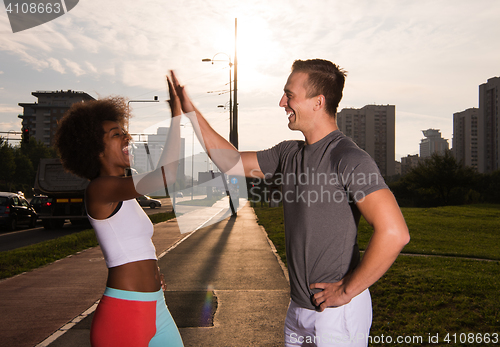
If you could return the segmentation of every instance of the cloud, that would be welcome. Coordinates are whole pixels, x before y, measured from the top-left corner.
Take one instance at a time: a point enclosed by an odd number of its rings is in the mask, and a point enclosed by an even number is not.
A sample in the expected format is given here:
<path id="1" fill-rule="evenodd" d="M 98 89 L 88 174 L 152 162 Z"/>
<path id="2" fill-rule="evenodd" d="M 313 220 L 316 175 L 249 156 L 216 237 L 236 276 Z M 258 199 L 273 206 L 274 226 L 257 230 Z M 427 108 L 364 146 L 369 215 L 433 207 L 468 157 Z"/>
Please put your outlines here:
<path id="1" fill-rule="evenodd" d="M 73 61 L 67 60 L 69 59 L 64 59 L 66 65 L 76 76 L 80 76 L 86 73 L 80 66 L 79 64 Z"/>
<path id="2" fill-rule="evenodd" d="M 63 74 L 65 73 L 65 69 L 64 68 L 61 64 L 58 59 L 52 58 L 48 58 L 48 61 L 50 66 L 53 70 Z"/>
<path id="3" fill-rule="evenodd" d="M 87 61 L 86 60 L 85 64 L 88 70 L 92 73 L 97 73 L 97 70 L 95 66 L 91 63 Z"/>
<path id="4" fill-rule="evenodd" d="M 22 110 L 21 109 L 20 107 L 12 107 L 11 105 L 1 104 L 0 105 L 0 113 L 6 113 L 13 114 L 11 113 L 20 114 Z"/>
<path id="5" fill-rule="evenodd" d="M 216 3 L 198 0 L 151 1 L 146 4 L 131 0 L 111 0 L 98 3 L 94 1 L 81 2 L 68 14 L 51 22 L 15 35 L 11 33 L 6 17 L 0 19 L 0 54 L 17 57 L 16 66 L 3 67 L 2 86 L 9 90 L 16 82 L 6 78 L 16 68 L 16 79 L 26 80 L 30 90 L 63 81 L 83 90 L 93 90 L 104 95 L 121 94 L 133 97 L 137 95 L 166 95 L 164 76 L 168 69 L 175 69 L 199 108 L 216 122 L 225 114 L 218 113 L 217 105 L 228 102 L 228 94 L 217 96 L 206 91 L 228 89 L 228 65 L 221 61 L 213 65 L 201 62 L 201 58 L 210 58 L 220 51 L 234 56 L 234 18 L 238 17 L 238 63 L 241 143 L 251 149 L 267 147 L 285 138 L 300 138 L 302 134 L 288 131 L 286 119 L 277 105 L 292 62 L 296 59 L 321 58 L 332 60 L 349 71 L 341 107 L 362 107 L 369 103 L 396 104 L 398 152 L 405 153 L 417 148 L 421 135 L 420 130 L 433 127 L 441 128 L 445 137 L 450 138 L 453 113 L 477 105 L 477 87 L 498 73 L 498 61 L 500 57 L 500 27 L 497 23 L 500 12 L 500 2 L 489 0 L 479 3 L 466 0 L 424 1 L 374 1 L 340 2 L 281 0 L 251 0 L 244 2 L 223 0 Z M 139 116 L 132 121 L 148 125 L 150 114 L 141 107 L 136 107 Z M 228 127 L 222 123 L 217 126 L 225 133 Z M 19 86 L 19 93 L 27 94 L 26 87 Z M 6 96 L 0 96 L 0 103 L 7 103 Z"/>

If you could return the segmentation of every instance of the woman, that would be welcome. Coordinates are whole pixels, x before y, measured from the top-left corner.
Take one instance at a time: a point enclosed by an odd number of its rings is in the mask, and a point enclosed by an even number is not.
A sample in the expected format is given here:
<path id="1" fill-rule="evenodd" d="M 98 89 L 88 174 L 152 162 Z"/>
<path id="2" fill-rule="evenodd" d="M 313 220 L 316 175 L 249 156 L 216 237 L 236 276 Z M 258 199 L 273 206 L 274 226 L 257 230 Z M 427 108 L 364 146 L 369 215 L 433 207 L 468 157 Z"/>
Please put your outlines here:
<path id="1" fill-rule="evenodd" d="M 163 187 L 165 183 L 175 183 L 179 153 L 181 108 L 175 90 L 167 76 L 169 89 L 172 118 L 168 139 L 156 170 L 146 174 L 126 178 L 125 173 L 130 167 L 129 145 L 131 138 L 125 129 L 129 116 L 126 102 L 120 97 L 74 104 L 61 121 L 56 136 L 55 145 L 60 155 L 62 163 L 67 170 L 90 180 L 85 199 L 88 217 L 96 233 L 109 270 L 105 292 L 95 312 L 91 328 L 91 343 L 93 347 L 106 346 L 159 346 L 183 346 L 182 339 L 165 303 L 155 250 L 152 240 L 153 226 L 135 198 Z"/>

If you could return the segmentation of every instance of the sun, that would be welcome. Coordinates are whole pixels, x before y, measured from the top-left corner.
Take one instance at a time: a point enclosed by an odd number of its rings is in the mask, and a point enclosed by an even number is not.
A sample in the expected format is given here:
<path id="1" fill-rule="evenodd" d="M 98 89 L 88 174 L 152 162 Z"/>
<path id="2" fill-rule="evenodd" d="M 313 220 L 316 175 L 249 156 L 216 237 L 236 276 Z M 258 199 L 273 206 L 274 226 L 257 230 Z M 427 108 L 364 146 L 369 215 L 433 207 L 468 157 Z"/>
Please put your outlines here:
<path id="1" fill-rule="evenodd" d="M 252 84 L 257 84 L 265 72 L 270 69 L 281 60 L 280 46 L 277 42 L 273 41 L 273 31 L 269 23 L 264 18 L 254 16 L 248 17 L 238 18 L 237 37 L 238 73 L 239 77 Z"/>
<path id="2" fill-rule="evenodd" d="M 239 83 L 244 83 L 247 88 L 255 89 L 261 87 L 263 82 L 262 79 L 268 70 L 272 70 L 272 66 L 276 65 L 283 61 L 283 54 L 279 44 L 273 40 L 273 28 L 266 20 L 259 16 L 258 15 L 241 15 L 236 19 L 233 27 L 229 31 L 227 26 L 221 28 L 215 40 L 214 44 L 217 54 L 214 58 L 224 60 L 229 56 L 232 62 L 235 63 L 235 53 L 237 58 L 238 79 Z"/>

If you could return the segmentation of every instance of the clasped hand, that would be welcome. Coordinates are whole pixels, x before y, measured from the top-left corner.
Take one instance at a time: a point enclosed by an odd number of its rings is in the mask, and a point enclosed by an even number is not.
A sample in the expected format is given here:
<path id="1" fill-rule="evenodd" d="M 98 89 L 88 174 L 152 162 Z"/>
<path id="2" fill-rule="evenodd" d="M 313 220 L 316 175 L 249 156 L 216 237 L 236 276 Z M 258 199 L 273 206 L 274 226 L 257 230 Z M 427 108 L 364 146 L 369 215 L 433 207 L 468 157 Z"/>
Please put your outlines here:
<path id="1" fill-rule="evenodd" d="M 352 298 L 348 297 L 345 291 L 345 281 L 343 278 L 341 281 L 333 283 L 314 283 L 310 285 L 310 289 L 321 289 L 321 291 L 313 295 L 312 299 L 312 303 L 318 308 L 320 313 L 329 307 L 338 307 L 346 304 L 350 302 Z"/>
<path id="2" fill-rule="evenodd" d="M 185 90 L 184 86 L 181 86 L 175 75 L 174 71 L 170 71 L 171 76 L 166 76 L 168 84 L 170 98 L 169 102 L 172 113 L 174 117 L 182 114 L 182 112 L 187 113 L 195 111 L 195 109 L 192 103 Z"/>

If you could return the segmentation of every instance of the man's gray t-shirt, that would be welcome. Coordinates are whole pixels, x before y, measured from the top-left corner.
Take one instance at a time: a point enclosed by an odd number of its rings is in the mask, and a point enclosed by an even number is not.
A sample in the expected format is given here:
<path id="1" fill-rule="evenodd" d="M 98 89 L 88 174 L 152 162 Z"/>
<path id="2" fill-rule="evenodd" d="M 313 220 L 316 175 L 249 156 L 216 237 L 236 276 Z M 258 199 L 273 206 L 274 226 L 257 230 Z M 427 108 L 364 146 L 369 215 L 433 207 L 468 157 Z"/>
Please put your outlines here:
<path id="1" fill-rule="evenodd" d="M 360 259 L 357 241 L 357 230 L 360 214 L 355 203 L 374 191 L 387 187 L 373 159 L 340 131 L 336 130 L 314 144 L 306 145 L 304 141 L 285 141 L 267 150 L 256 152 L 260 168 L 268 180 L 273 176 L 277 183 L 281 184 L 281 195 L 284 207 L 286 250 L 292 300 L 302 307 L 315 310 L 310 297 L 317 292 L 309 289 L 311 283 L 330 283 L 337 282 L 358 265 Z"/>

